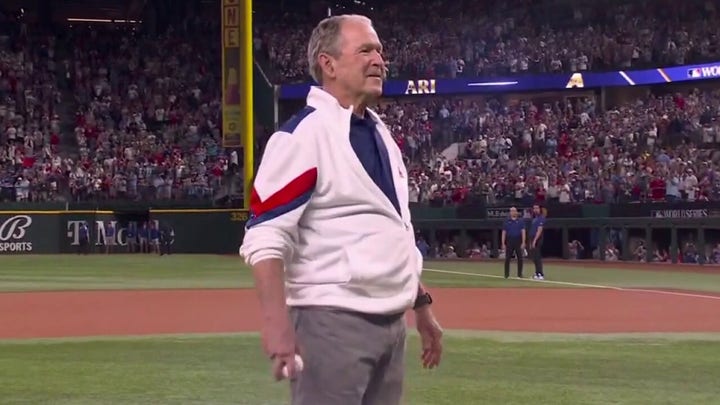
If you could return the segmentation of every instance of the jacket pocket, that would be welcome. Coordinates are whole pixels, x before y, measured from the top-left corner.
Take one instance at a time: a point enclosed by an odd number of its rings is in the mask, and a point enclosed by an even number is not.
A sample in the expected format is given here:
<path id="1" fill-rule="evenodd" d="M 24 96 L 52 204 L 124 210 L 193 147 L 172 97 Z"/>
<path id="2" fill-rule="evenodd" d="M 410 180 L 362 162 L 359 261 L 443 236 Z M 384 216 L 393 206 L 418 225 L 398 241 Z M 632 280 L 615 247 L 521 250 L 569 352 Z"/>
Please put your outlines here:
<path id="1" fill-rule="evenodd" d="M 303 285 L 342 284 L 350 282 L 351 274 L 345 262 L 345 257 L 343 251 L 338 249 L 333 252 L 318 255 L 319 259 L 310 261 L 298 260 L 288 267 L 286 265 L 286 281 L 292 284 Z"/>
<path id="2" fill-rule="evenodd" d="M 390 297 L 402 290 L 404 285 L 415 277 L 416 267 L 416 261 L 407 247 L 408 243 L 403 232 L 391 232 L 386 231 L 374 234 L 367 235 L 357 243 L 343 249 L 345 253 L 348 267 L 350 269 L 351 285 L 369 295 L 376 297 Z"/>

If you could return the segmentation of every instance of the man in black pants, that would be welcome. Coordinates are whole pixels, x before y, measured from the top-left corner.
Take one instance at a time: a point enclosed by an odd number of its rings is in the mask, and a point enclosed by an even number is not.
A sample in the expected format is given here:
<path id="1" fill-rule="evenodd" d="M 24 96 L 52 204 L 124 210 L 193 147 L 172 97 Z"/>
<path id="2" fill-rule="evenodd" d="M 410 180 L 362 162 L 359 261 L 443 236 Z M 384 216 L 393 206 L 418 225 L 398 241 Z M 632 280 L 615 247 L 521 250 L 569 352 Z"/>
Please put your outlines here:
<path id="1" fill-rule="evenodd" d="M 160 256 L 165 255 L 171 255 L 171 245 L 173 241 L 174 237 L 174 232 L 171 227 L 165 224 L 160 227 L 160 241 L 159 252 Z"/>
<path id="2" fill-rule="evenodd" d="M 510 207 L 510 218 L 505 221 L 502 233 L 502 247 L 505 251 L 505 257 L 504 276 L 508 279 L 510 272 L 510 261 L 514 253 L 517 259 L 517 272 L 518 278 L 522 278 L 523 262 L 523 256 L 526 239 L 526 233 L 524 220 L 518 217 L 518 210 L 514 207 Z"/>
<path id="3" fill-rule="evenodd" d="M 79 237 L 78 254 L 83 254 L 88 255 L 90 248 L 89 240 L 90 236 L 88 227 L 86 222 L 82 222 L 80 225 L 78 232 L 79 232 Z"/>
<path id="4" fill-rule="evenodd" d="M 530 238 L 531 242 L 530 246 L 532 259 L 535 267 L 535 274 L 533 278 L 537 280 L 544 280 L 544 274 L 542 260 L 542 252 L 541 252 L 543 240 L 545 220 L 545 215 L 542 208 L 537 203 L 533 207 L 533 218 L 530 229 Z"/>

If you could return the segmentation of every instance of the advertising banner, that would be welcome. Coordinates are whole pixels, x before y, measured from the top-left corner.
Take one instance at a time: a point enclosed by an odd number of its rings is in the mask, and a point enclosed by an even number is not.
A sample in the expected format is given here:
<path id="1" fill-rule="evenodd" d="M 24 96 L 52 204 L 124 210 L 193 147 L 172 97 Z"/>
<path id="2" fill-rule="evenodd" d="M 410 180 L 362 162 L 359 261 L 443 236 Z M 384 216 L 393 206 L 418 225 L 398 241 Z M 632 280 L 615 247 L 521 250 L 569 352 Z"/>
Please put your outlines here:
<path id="1" fill-rule="evenodd" d="M 174 229 L 173 251 L 187 253 L 237 254 L 244 235 L 244 227 L 248 217 L 248 210 L 161 210 L 157 211 L 151 211 L 150 216 L 151 220 Z"/>
<path id="2" fill-rule="evenodd" d="M 0 211 L 0 254 L 41 254 L 74 253 L 80 252 L 81 225 L 86 224 L 89 238 L 89 252 L 103 252 L 106 245 L 111 243 L 114 252 L 128 252 L 128 229 L 139 229 L 145 224 L 149 227 L 154 226 L 157 230 L 164 226 L 170 228 L 173 236 L 171 244 L 173 253 L 191 253 L 236 254 L 244 236 L 244 227 L 248 217 L 247 210 L 167 210 L 151 211 L 149 215 L 104 211 L 46 211 L 18 212 Z"/>
<path id="3" fill-rule="evenodd" d="M 666 219 L 671 218 L 679 219 L 686 218 L 720 217 L 720 202 L 708 201 L 702 201 L 690 202 L 682 201 L 684 202 L 664 203 L 636 203 L 612 204 L 610 208 L 610 213 L 612 217 L 626 217 L 645 218 L 649 217 Z"/>
<path id="4" fill-rule="evenodd" d="M 28 215 L 20 213 L 11 213 L 9 214 L 0 214 L 0 254 L 18 254 L 47 253 L 56 252 L 58 249 L 57 240 L 53 237 L 45 237 L 49 233 L 57 234 L 57 220 L 55 216 L 51 215 Z"/>

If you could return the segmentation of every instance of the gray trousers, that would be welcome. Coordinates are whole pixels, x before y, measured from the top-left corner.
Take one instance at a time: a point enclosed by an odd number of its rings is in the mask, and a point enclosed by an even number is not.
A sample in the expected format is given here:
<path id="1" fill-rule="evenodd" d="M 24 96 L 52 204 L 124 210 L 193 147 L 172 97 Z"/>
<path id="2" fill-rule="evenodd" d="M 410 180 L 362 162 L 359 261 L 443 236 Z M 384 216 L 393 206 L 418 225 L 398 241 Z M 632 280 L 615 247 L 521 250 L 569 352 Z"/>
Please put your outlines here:
<path id="1" fill-rule="evenodd" d="M 365 314 L 327 307 L 293 307 L 290 311 L 295 330 L 298 346 L 304 361 L 304 369 L 291 384 L 291 405 L 400 405 L 403 387 L 406 328 L 403 314 L 387 316 Z"/>

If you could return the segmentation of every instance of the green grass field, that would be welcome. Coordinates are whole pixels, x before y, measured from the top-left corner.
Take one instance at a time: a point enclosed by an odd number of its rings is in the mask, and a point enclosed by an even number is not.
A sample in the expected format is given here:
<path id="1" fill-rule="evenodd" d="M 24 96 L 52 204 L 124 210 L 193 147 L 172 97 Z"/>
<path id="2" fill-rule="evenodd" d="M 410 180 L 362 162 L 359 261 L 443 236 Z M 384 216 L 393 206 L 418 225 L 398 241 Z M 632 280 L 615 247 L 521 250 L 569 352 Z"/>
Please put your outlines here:
<path id="1" fill-rule="evenodd" d="M 123 289 L 212 288 L 252 288 L 252 277 L 250 271 L 237 256 L 178 255 L 161 257 L 154 255 L 94 255 L 83 257 L 72 255 L 45 255 L 19 256 L 3 256 L 0 268 L 0 291 L 82 290 Z M 546 266 L 545 271 L 550 282 L 538 283 L 530 279 L 520 280 L 502 280 L 502 263 L 427 262 L 423 280 L 431 287 L 527 287 L 550 288 L 576 287 L 571 283 L 626 288 L 668 288 L 715 292 L 720 292 L 720 268 L 717 275 L 686 272 L 652 272 L 640 270 L 616 269 L 599 269 L 587 267 Z M 526 270 L 527 275 L 533 270 L 531 264 Z M 557 285 L 553 280 L 562 282 Z"/>
<path id="2" fill-rule="evenodd" d="M 601 340 L 575 338 L 571 336 L 538 338 L 518 334 L 507 341 L 501 336 L 451 336 L 446 339 L 446 354 L 442 368 L 432 371 L 420 370 L 417 359 L 417 338 L 409 341 L 406 404 L 699 404 L 716 404 L 719 394 L 720 360 L 717 355 L 720 346 L 713 336 L 691 340 L 676 340 L 672 338 L 608 338 Z M 39 341 L 0 344 L 0 392 L 3 404 L 287 404 L 287 385 L 270 381 L 267 363 L 261 355 L 257 336 L 232 336 L 164 337 L 43 342 Z"/>
<path id="3" fill-rule="evenodd" d="M 438 370 L 426 371 L 419 368 L 417 340 L 414 336 L 409 340 L 405 405 L 472 404 L 717 404 L 720 392 L 720 336 L 714 334 L 588 335 L 447 331 L 444 362 Z M 202 335 L 0 341 L 0 404 L 285 404 L 288 398 L 287 385 L 272 382 L 256 334 Z M 0 291 L 177 288 L 236 288 L 252 286 L 250 274 L 238 258 L 214 256 L 139 257 L 126 255 L 108 256 L 4 256 L 0 265 Z M 553 281 L 630 288 L 673 288 L 720 292 L 720 275 L 548 266 L 547 271 Z M 423 281 L 432 286 L 565 288 L 569 285 L 500 279 L 500 264 L 427 263 Z"/>

